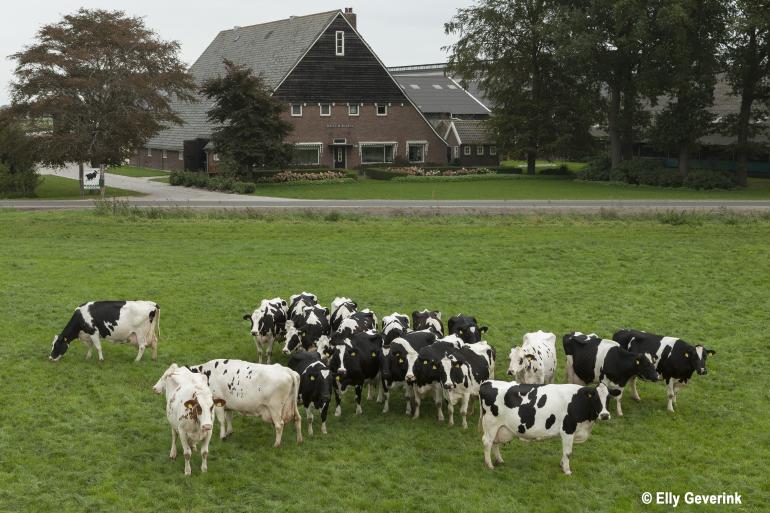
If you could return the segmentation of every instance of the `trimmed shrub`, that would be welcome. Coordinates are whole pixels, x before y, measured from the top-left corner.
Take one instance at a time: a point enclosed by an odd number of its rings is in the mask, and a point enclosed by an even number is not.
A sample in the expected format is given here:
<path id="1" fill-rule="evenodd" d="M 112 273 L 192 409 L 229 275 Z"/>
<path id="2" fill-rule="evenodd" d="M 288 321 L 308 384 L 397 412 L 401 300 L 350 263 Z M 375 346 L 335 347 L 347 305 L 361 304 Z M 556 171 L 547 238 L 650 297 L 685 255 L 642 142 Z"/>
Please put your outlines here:
<path id="1" fill-rule="evenodd" d="M 549 167 L 541 169 L 537 173 L 538 175 L 551 176 L 572 176 L 575 174 L 569 170 L 567 166 L 563 164 L 557 167 Z"/>
<path id="2" fill-rule="evenodd" d="M 611 162 L 608 156 L 602 156 L 594 159 L 588 163 L 588 165 L 577 173 L 578 178 L 582 180 L 597 181 L 608 181 L 610 178 L 610 172 Z"/>
<path id="3" fill-rule="evenodd" d="M 241 194 L 250 194 L 256 191 L 257 187 L 255 183 L 251 182 L 236 182 L 233 186 L 234 192 Z"/>
<path id="4" fill-rule="evenodd" d="M 408 173 L 401 170 L 378 168 L 372 167 L 368 167 L 363 169 L 365 174 L 368 178 L 379 180 L 390 180 L 394 178 L 399 177 L 409 176 Z"/>
<path id="5" fill-rule="evenodd" d="M 685 187 L 696 189 L 731 189 L 737 186 L 735 176 L 732 172 L 716 169 L 691 169 L 683 182 Z"/>

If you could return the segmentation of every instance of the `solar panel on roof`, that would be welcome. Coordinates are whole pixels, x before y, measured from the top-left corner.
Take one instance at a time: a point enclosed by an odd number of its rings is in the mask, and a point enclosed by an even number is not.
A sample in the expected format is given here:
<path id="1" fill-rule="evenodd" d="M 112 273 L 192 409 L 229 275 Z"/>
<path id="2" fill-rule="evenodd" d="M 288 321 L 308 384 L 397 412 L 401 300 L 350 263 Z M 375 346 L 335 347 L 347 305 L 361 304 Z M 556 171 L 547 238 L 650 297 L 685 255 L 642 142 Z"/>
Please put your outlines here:
<path id="1" fill-rule="evenodd" d="M 442 89 L 442 86 L 438 84 L 433 84 L 433 88 L 438 89 Z"/>
<path id="2" fill-rule="evenodd" d="M 416 84 L 410 84 L 410 88 L 415 89 L 415 90 L 420 89 L 420 86 Z"/>
<path id="3" fill-rule="evenodd" d="M 457 87 L 453 85 L 448 85 L 447 87 L 450 89 L 454 90 L 458 88 Z"/>

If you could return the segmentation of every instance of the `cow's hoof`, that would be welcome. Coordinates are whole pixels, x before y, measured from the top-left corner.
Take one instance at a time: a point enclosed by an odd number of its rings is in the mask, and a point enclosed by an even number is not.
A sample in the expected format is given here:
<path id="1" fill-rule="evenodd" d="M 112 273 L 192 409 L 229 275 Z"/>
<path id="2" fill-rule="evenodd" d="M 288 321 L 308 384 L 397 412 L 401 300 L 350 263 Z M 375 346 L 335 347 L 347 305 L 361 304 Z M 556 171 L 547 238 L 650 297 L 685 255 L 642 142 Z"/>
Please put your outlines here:
<path id="1" fill-rule="evenodd" d="M 485 465 L 488 469 L 493 470 L 494 470 L 495 467 L 494 466 L 492 463 L 486 463 L 485 461 Z"/>
<path id="2" fill-rule="evenodd" d="M 177 458 L 177 454 L 176 451 L 172 451 L 169 455 L 169 458 L 173 460 L 175 460 Z"/>

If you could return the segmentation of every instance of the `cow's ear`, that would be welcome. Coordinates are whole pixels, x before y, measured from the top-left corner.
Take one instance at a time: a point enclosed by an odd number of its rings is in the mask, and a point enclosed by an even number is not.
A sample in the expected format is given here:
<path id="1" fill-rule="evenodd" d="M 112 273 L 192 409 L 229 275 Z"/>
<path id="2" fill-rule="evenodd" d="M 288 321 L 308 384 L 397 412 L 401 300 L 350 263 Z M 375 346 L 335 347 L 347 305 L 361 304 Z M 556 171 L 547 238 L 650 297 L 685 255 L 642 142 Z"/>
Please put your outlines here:
<path id="1" fill-rule="evenodd" d="M 226 400 L 219 398 L 217 398 L 213 400 L 215 406 L 220 407 L 224 407 L 226 404 Z"/>
<path id="2" fill-rule="evenodd" d="M 243 320 L 250 320 L 251 318 L 252 317 L 248 314 L 244 314 L 243 316 Z"/>
<path id="3" fill-rule="evenodd" d="M 525 357 L 527 360 L 531 361 L 535 360 L 535 356 L 532 354 L 526 354 Z"/>
<path id="4" fill-rule="evenodd" d="M 620 395 L 621 394 L 621 390 L 619 389 L 609 389 L 609 394 L 614 397 L 616 397 Z"/>
<path id="5" fill-rule="evenodd" d="M 433 313 L 439 321 L 440 319 L 441 321 L 441 315 L 442 315 L 440 311 L 434 311 Z"/>
<path id="6" fill-rule="evenodd" d="M 712 356 L 716 354 L 716 350 L 706 349 L 705 350 L 707 354 Z"/>
<path id="7" fill-rule="evenodd" d="M 197 406 L 198 404 L 197 400 L 193 399 L 190 399 L 184 402 L 185 409 L 191 409 Z"/>
<path id="8" fill-rule="evenodd" d="M 481 326 L 479 329 L 480 333 L 484 333 L 488 331 L 488 326 Z"/>

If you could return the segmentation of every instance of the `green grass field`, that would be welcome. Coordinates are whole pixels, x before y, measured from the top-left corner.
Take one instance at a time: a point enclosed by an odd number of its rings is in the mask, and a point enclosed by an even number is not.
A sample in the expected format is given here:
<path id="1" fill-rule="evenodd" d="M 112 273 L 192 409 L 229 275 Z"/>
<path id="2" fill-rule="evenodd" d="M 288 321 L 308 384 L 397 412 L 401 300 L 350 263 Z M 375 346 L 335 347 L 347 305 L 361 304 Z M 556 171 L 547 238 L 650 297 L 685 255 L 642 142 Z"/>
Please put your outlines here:
<path id="1" fill-rule="evenodd" d="M 80 193 L 78 181 L 54 175 L 46 175 L 41 177 L 41 183 L 35 190 L 35 198 L 44 199 L 80 199 Z M 136 196 L 144 195 L 133 191 L 110 187 L 107 187 L 106 196 L 111 197 Z M 99 196 L 98 191 L 93 192 L 87 191 L 86 198 L 95 198 Z"/>
<path id="2" fill-rule="evenodd" d="M 304 184 L 259 184 L 254 195 L 309 199 L 402 199 L 425 200 L 489 199 L 493 200 L 518 199 L 588 199 L 606 200 L 617 199 L 631 200 L 638 199 L 686 199 L 690 200 L 727 199 L 770 199 L 770 179 L 751 179 L 749 188 L 729 191 L 701 191 L 679 188 L 666 188 L 608 183 L 575 181 L 556 178 L 532 178 L 512 175 L 499 177 L 468 180 L 404 181 L 384 181 L 364 178 L 352 183 Z"/>
<path id="3" fill-rule="evenodd" d="M 168 171 L 147 168 L 143 168 L 130 166 L 124 166 L 120 167 L 110 167 L 107 172 L 111 174 L 133 177 L 156 177 L 160 176 L 165 177 L 169 175 Z"/>
<path id="4" fill-rule="evenodd" d="M 673 214 L 615 219 L 598 216 L 432 217 L 265 216 L 252 212 L 202 217 L 153 211 L 147 216 L 102 217 L 85 212 L 27 213 L 0 211 L 0 276 L 2 280 L 0 368 L 6 405 L 0 424 L 0 511 L 69 512 L 305 512 L 317 510 L 335 512 L 665 512 L 672 508 L 641 505 L 641 492 L 742 493 L 744 506 L 681 507 L 677 511 L 766 511 L 770 498 L 767 475 L 769 418 L 767 308 L 770 298 L 770 217 L 710 217 Z M 233 436 L 226 442 L 212 440 L 208 474 L 201 475 L 199 454 L 193 453 L 193 477 L 183 476 L 183 460 L 169 461 L 170 436 L 162 399 L 150 390 L 169 363 L 200 363 L 216 357 L 254 359 L 256 352 L 243 316 L 264 297 L 287 296 L 304 290 L 315 292 L 326 305 L 337 295 L 347 295 L 381 315 L 424 307 L 441 309 L 447 317 L 462 311 L 490 326 L 487 339 L 498 349 L 497 378 L 504 379 L 509 348 L 527 331 L 593 330 L 606 336 L 624 326 L 678 335 L 716 350 L 707 376 L 699 376 L 679 394 L 678 412 L 668 414 L 663 384 L 640 384 L 641 404 L 624 399 L 624 415 L 597 425 L 587 443 L 574 446 L 571 477 L 561 474 L 559 439 L 527 444 L 516 440 L 502 449 L 506 463 L 492 472 L 484 469 L 475 405 L 468 432 L 436 422 L 434 405 L 425 406 L 420 420 L 404 417 L 401 393 L 392 396 L 390 413 L 365 400 L 363 416 L 353 416 L 352 393 L 345 396 L 342 418 L 329 417 L 329 435 L 316 434 L 297 447 L 291 427 L 284 434 L 284 446 L 273 449 L 273 427 L 252 417 L 235 417 Z M 161 306 L 159 361 L 132 362 L 136 348 L 104 342 L 105 363 L 84 360 L 85 347 L 77 341 L 58 364 L 47 362 L 51 342 L 79 303 L 92 299 L 155 299 Z M 559 342 L 558 381 L 563 381 L 565 359 Z"/>

